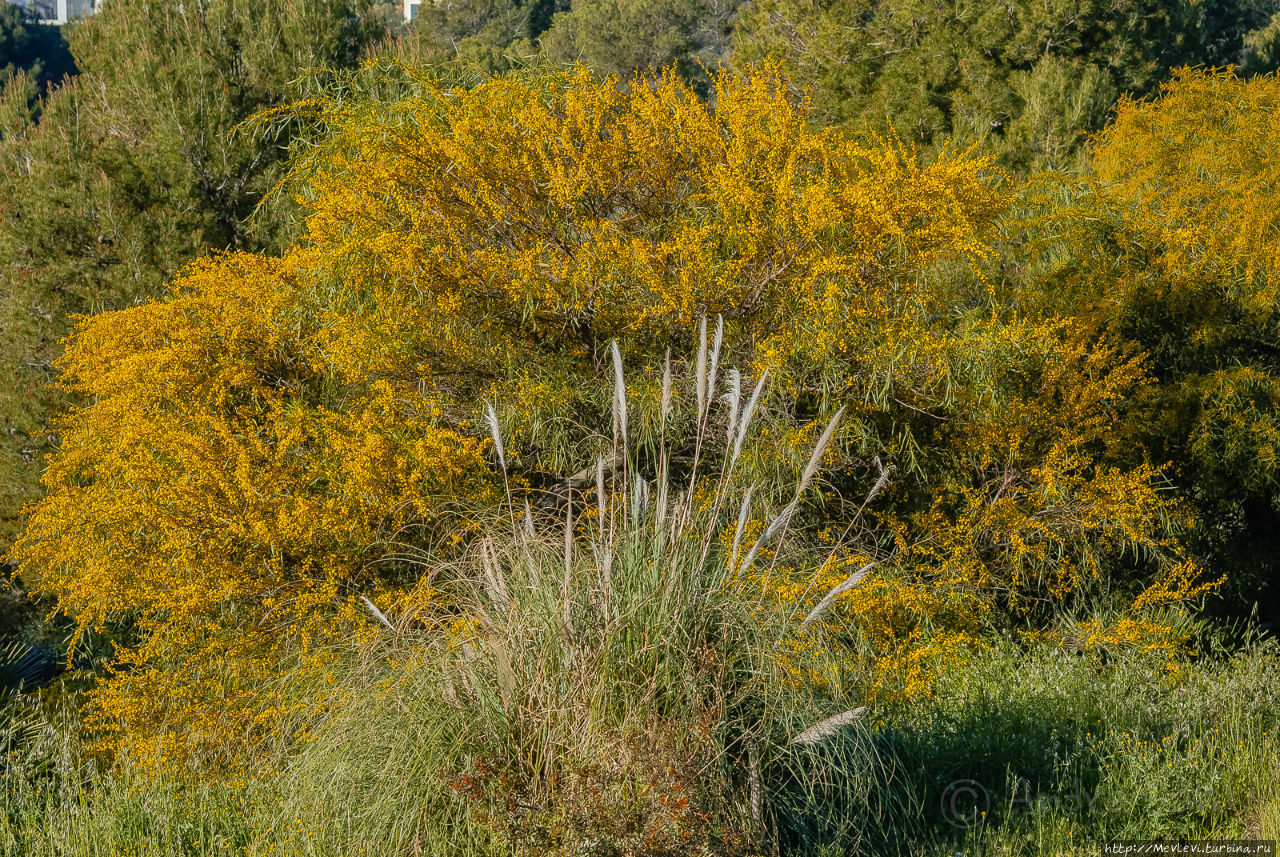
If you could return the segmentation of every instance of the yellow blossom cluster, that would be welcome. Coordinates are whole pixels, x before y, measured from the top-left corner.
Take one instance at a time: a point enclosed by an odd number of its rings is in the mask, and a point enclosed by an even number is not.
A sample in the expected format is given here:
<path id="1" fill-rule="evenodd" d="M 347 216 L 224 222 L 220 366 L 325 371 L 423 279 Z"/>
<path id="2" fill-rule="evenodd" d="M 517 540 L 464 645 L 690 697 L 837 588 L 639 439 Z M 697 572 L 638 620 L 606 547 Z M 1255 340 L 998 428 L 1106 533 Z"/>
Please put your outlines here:
<path id="1" fill-rule="evenodd" d="M 1025 212 L 1014 235 L 1021 277 L 1018 300 L 1028 310 L 1070 312 L 1077 322 L 1146 354 L 1146 370 L 1155 380 L 1131 394 L 1131 405 L 1111 433 L 1120 460 L 1168 463 L 1168 479 L 1204 523 L 1189 539 L 1200 557 L 1233 573 L 1226 597 L 1248 605 L 1273 574 L 1280 450 L 1280 365 L 1274 345 L 1280 335 L 1280 316 L 1276 312 L 1280 267 L 1276 235 L 1280 222 L 1274 191 L 1280 183 L 1280 80 L 1273 75 L 1241 77 L 1229 70 L 1176 70 L 1156 100 L 1121 99 L 1114 122 L 1091 142 L 1089 172 L 1079 180 L 1067 175 L 1046 176 L 1024 188 Z"/>
<path id="2" fill-rule="evenodd" d="M 83 320 L 62 361 L 64 384 L 86 403 L 64 420 L 61 448 L 44 477 L 49 495 L 34 508 L 16 556 L 41 571 L 41 584 L 84 628 L 119 627 L 140 642 L 119 652 L 115 676 L 96 691 L 96 723 L 136 740 L 135 755 L 207 754 L 229 735 L 247 736 L 282 715 L 277 693 L 265 687 L 288 654 L 317 650 L 335 629 L 359 630 L 358 594 L 378 596 L 387 579 L 368 570 L 406 526 L 425 526 L 455 497 L 482 499 L 491 488 L 481 442 L 444 420 L 437 405 L 415 387 L 388 379 L 344 386 L 306 302 L 307 259 L 300 255 L 272 260 L 238 254 L 198 263 L 174 284 L 168 299 Z M 181 730 L 160 728 L 181 711 Z"/>
<path id="3" fill-rule="evenodd" d="M 468 89 L 453 89 L 414 69 L 380 63 L 363 71 L 342 95 L 298 104 L 284 112 L 324 127 L 319 143 L 301 153 L 286 184 L 308 213 L 305 241 L 330 273 L 326 346 L 353 377 L 408 374 L 452 395 L 487 395 L 498 381 L 512 443 L 548 469 L 563 463 L 552 440 L 568 440 L 555 424 L 589 397 L 572 378 L 600 368 L 610 339 L 618 340 L 628 360 L 655 367 L 668 346 L 688 355 L 699 318 L 723 317 L 725 349 L 749 360 L 755 375 L 770 370 L 777 391 L 794 396 L 822 387 L 877 398 L 887 389 L 923 390 L 947 384 L 956 339 L 930 320 L 920 274 L 945 261 L 973 275 L 991 253 L 984 235 L 1007 201 L 989 162 L 968 152 L 949 152 L 928 162 L 895 140 L 857 139 L 810 126 L 806 102 L 795 99 L 770 69 L 743 78 L 720 75 L 713 99 L 703 100 L 672 74 L 642 87 L 595 79 L 585 70 L 507 75 Z"/>

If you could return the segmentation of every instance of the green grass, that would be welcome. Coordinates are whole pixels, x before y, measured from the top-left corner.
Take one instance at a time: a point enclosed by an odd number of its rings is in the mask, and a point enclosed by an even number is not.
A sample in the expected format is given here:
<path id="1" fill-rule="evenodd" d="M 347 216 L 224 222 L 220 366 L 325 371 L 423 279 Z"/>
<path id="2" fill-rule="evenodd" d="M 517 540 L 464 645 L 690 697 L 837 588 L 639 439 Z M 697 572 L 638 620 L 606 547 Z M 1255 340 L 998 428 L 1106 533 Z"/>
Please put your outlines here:
<path id="1" fill-rule="evenodd" d="M 877 736 L 902 767 L 895 790 L 918 803 L 919 821 L 891 818 L 883 849 L 914 853 L 1067 854 L 1105 838 L 1242 837 L 1273 831 L 1275 799 L 1280 781 L 1280 678 L 1275 644 L 1255 644 L 1231 656 L 1212 657 L 1188 665 L 1184 678 L 1172 682 L 1159 665 L 1134 656 L 1103 666 L 1086 658 L 1042 647 L 1025 652 L 1008 644 L 974 660 L 962 673 L 949 676 L 934 703 L 889 719 Z"/>
<path id="2" fill-rule="evenodd" d="M 768 701 L 774 711 L 730 716 L 712 703 L 724 687 L 678 680 L 711 675 L 683 639 L 645 640 L 642 605 L 623 599 L 618 611 L 641 621 L 579 648 L 592 653 L 575 672 L 563 669 L 560 630 L 530 616 L 511 625 L 506 643 L 527 646 L 472 654 L 469 699 L 457 674 L 453 693 L 444 690 L 442 661 L 402 635 L 352 655 L 342 703 L 287 755 L 266 760 L 278 773 L 216 784 L 135 782 L 126 771 L 97 775 L 52 728 L 6 764 L 1 853 L 38 855 L 387 854 L 495 854 L 530 853 L 639 854 L 723 853 L 726 835 L 734 853 L 890 854 L 1082 854 L 1103 838 L 1276 836 L 1280 810 L 1280 675 L 1275 644 L 1258 644 L 1189 664 L 1178 682 L 1136 656 L 1105 665 L 1043 646 L 998 645 L 947 677 L 934 701 L 882 712 L 802 754 L 778 746 L 802 715 L 780 695 Z M 752 840 L 750 792 L 727 735 L 748 727 L 760 750 L 768 835 Z M 668 824 L 672 798 L 684 797 L 694 809 Z M 547 611 L 558 608 L 559 585 L 542 589 Z M 509 592 L 530 582 L 508 574 Z M 540 772 L 555 768 L 560 779 L 541 781 Z M 701 834 L 693 845 L 679 835 L 687 829 Z M 722 615 L 699 618 L 724 628 Z"/>

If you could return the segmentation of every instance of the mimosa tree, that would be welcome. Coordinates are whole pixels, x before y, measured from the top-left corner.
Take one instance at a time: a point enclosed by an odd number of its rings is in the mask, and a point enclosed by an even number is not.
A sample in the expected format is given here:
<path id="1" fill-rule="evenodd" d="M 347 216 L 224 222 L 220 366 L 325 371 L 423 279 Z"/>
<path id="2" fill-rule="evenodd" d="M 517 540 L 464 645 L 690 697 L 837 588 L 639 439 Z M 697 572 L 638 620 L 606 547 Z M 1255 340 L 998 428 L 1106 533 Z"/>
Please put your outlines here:
<path id="1" fill-rule="evenodd" d="M 1106 586 L 1139 596 L 1134 610 L 1150 610 L 1199 590 L 1171 535 L 1178 513 L 1154 466 L 1108 464 L 1110 439 L 1125 399 L 1147 384 L 1142 360 L 1067 319 L 1020 315 L 987 280 L 991 227 L 1008 202 L 989 159 L 953 150 L 927 161 L 902 143 L 817 131 L 773 71 L 718 79 L 711 104 L 673 76 L 625 87 L 580 70 L 515 74 L 454 90 L 415 70 L 382 64 L 340 82 L 329 95 L 262 117 L 314 123 L 284 185 L 308 214 L 304 238 L 279 256 L 233 253 L 192 265 L 160 300 L 82 320 L 61 362 L 64 384 L 86 404 L 64 418 L 62 442 L 16 555 L 85 627 L 128 622 L 115 673 L 94 691 L 99 720 L 136 753 L 201 757 L 229 734 L 268 735 L 286 712 L 271 671 L 285 653 L 302 653 L 323 672 L 325 640 L 367 627 L 359 597 L 421 609 L 436 597 L 423 566 L 466 546 L 472 523 L 507 499 L 482 407 L 495 404 L 514 495 L 531 499 L 611 448 L 608 369 L 616 340 L 635 404 L 628 467 L 653 474 L 663 362 L 674 352 L 673 383 L 690 394 L 662 429 L 675 474 L 730 448 L 728 430 L 716 448 L 692 448 L 697 425 L 729 418 L 704 400 L 767 379 L 739 472 L 766 504 L 788 493 L 831 413 L 845 414 L 822 462 L 826 486 L 799 518 L 844 556 L 884 560 L 875 582 L 830 616 L 860 634 L 875 634 L 886 671 L 916 669 L 958 636 L 991 623 L 1039 624 L 1048 610 Z M 778 578 L 760 585 L 799 602 L 824 589 Z M 895 473 L 861 519 L 842 498 L 862 498 L 892 465 Z M 686 366 L 705 323 L 715 344 L 710 367 Z"/>

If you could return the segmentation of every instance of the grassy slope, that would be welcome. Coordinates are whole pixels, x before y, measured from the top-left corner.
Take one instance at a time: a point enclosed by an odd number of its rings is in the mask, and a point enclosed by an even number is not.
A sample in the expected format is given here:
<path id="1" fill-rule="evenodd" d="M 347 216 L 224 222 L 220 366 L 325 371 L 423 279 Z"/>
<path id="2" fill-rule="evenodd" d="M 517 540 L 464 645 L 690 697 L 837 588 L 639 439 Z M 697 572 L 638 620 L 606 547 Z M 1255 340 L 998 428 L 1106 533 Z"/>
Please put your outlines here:
<path id="1" fill-rule="evenodd" d="M 843 759 L 825 773 L 838 773 L 842 806 L 825 805 L 849 824 L 840 837 L 812 806 L 779 818 L 780 845 L 792 853 L 953 854 L 1080 854 L 1102 837 L 1277 837 L 1280 812 L 1277 752 L 1280 748 L 1280 673 L 1275 645 L 1256 645 L 1232 657 L 1206 658 L 1174 682 L 1135 657 L 1105 666 L 1046 647 L 1023 650 L 1007 645 L 974 658 L 963 672 L 951 675 L 935 700 L 880 714 L 863 726 L 846 727 L 837 743 L 822 751 Z M 426 689 L 439 679 L 432 665 L 394 666 L 365 655 L 349 689 L 358 691 L 292 757 L 267 760 L 281 772 L 213 785 L 132 782 L 127 771 L 87 781 L 75 776 L 70 747 L 30 755 L 6 768 L 6 810 L 0 852 L 36 855 L 205 854 L 509 853 L 475 810 L 493 805 L 482 787 L 469 796 L 439 774 L 470 754 L 456 755 L 459 719 L 443 717 Z M 628 749 L 601 736 L 599 745 L 582 747 L 602 759 L 620 759 Z M 785 806 L 787 783 L 775 781 L 773 799 Z"/>

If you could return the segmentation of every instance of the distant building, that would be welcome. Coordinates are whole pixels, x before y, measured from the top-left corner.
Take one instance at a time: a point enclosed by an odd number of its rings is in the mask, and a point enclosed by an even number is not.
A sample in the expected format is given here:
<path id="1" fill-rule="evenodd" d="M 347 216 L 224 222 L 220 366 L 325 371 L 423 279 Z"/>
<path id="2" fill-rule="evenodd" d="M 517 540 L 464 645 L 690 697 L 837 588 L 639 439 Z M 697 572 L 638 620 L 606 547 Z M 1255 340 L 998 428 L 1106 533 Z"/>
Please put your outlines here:
<path id="1" fill-rule="evenodd" d="M 8 0 L 14 5 L 21 6 L 35 13 L 43 23 L 60 25 L 76 18 L 92 14 L 96 11 L 96 7 L 101 4 L 102 0 Z"/>
<path id="2" fill-rule="evenodd" d="M 403 6 L 404 10 L 404 17 L 406 22 L 411 22 L 419 12 L 420 8 L 423 4 L 423 0 L 404 0 Z"/>

